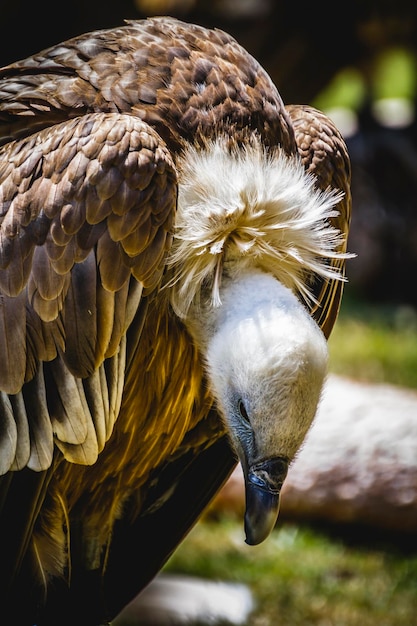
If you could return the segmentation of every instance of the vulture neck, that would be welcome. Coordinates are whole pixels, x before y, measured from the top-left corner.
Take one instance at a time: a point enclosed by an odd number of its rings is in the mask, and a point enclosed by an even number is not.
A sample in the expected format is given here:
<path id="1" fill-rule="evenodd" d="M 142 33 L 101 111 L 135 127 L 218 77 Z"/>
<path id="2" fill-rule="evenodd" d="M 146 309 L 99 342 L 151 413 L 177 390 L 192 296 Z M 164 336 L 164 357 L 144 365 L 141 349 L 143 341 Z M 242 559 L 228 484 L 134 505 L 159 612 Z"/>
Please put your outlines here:
<path id="1" fill-rule="evenodd" d="M 209 371 L 215 374 L 219 367 L 219 353 L 224 354 L 225 347 L 236 354 L 236 362 L 251 353 L 248 344 L 260 338 L 265 339 L 266 346 L 262 346 L 262 353 L 265 358 L 265 375 L 269 371 L 268 360 L 272 363 L 276 361 L 276 353 L 281 345 L 287 354 L 294 354 L 294 359 L 302 358 L 303 346 L 318 345 L 317 353 L 322 355 L 323 364 L 327 361 L 327 346 L 322 333 L 306 309 L 290 289 L 285 286 L 272 275 L 254 267 L 245 267 L 239 271 L 235 268 L 223 274 L 220 291 L 220 303 L 214 304 L 209 293 L 202 293 L 198 304 L 193 304 L 185 322 L 208 366 Z"/>

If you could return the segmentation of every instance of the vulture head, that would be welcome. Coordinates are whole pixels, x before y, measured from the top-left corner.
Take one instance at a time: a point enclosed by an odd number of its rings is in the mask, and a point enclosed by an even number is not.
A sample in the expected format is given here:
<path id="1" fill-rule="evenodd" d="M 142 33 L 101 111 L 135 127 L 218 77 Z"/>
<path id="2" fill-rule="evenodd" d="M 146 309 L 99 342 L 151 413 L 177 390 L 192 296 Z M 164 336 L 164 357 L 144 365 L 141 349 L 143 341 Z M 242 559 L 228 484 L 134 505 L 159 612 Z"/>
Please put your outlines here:
<path id="1" fill-rule="evenodd" d="M 244 273 L 240 280 L 224 290 L 224 309 L 220 314 L 213 335 L 210 339 L 206 357 L 209 374 L 218 405 L 227 425 L 232 442 L 242 466 L 246 490 L 245 530 L 247 544 L 257 544 L 264 540 L 275 525 L 279 509 L 280 491 L 290 463 L 301 445 L 315 415 L 326 371 L 327 359 L 327 345 L 323 334 L 289 289 L 268 274 L 254 271 Z M 246 304 L 247 293 L 255 289 L 256 297 Z"/>
<path id="2" fill-rule="evenodd" d="M 171 263 L 175 267 L 171 298 L 175 311 L 183 319 L 202 355 L 212 392 L 227 429 L 234 450 L 242 466 L 246 490 L 245 532 L 247 544 L 258 544 L 266 538 L 274 526 L 279 512 L 280 492 L 289 465 L 296 455 L 315 416 L 327 370 L 328 351 L 326 338 L 306 307 L 313 297 L 305 277 L 309 272 L 328 279 L 344 280 L 342 276 L 328 261 L 347 256 L 338 252 L 342 235 L 329 222 L 342 195 L 333 191 L 318 192 L 314 184 L 314 178 L 306 173 L 299 157 L 287 157 L 280 149 L 266 151 L 255 137 L 245 149 L 227 147 L 230 140 L 220 137 L 203 149 L 188 148 L 180 166 L 178 211 Z"/>

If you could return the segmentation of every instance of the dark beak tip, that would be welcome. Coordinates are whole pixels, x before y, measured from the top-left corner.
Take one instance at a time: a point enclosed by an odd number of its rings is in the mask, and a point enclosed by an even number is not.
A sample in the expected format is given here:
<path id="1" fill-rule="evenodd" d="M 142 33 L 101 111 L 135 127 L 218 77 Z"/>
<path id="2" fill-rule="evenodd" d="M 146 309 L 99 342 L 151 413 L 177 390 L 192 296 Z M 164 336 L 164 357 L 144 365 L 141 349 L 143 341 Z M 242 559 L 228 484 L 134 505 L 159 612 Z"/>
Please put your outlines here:
<path id="1" fill-rule="evenodd" d="M 269 534 L 268 532 L 265 536 L 259 536 L 255 537 L 254 533 L 250 530 L 247 528 L 245 528 L 245 543 L 250 546 L 255 546 L 260 544 L 266 539 Z"/>
<path id="2" fill-rule="evenodd" d="M 263 542 L 270 534 L 275 526 L 278 517 L 280 498 L 279 493 L 268 493 L 261 489 L 251 488 L 247 494 L 247 498 L 244 527 L 245 525 L 245 542 L 249 545 L 257 545 Z"/>

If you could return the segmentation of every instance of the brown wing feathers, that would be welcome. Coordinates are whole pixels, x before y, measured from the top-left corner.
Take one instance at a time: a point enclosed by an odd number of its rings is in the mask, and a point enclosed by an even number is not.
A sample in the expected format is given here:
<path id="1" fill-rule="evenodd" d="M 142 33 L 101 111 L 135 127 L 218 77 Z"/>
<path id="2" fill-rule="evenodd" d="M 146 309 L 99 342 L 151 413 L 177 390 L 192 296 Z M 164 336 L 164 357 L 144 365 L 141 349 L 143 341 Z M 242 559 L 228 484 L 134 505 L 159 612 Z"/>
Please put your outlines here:
<path id="1" fill-rule="evenodd" d="M 295 146 L 291 123 L 280 96 L 264 69 L 227 34 L 219 30 L 211 30 L 209 38 L 204 28 L 163 18 L 128 23 L 124 27 L 82 35 L 0 70 L 0 144 L 52 124 L 93 111 L 132 112 L 153 127 L 168 144 L 172 153 L 180 150 L 184 139 L 194 143 L 200 136 L 211 137 L 214 128 L 232 133 L 235 140 L 244 139 L 250 131 L 257 131 L 268 145 L 280 143 L 289 153 Z"/>
<path id="2" fill-rule="evenodd" d="M 330 220 L 334 227 L 342 233 L 348 234 L 351 219 L 350 162 L 345 143 L 336 127 L 330 119 L 321 112 L 311 107 L 303 105 L 292 105 L 286 107 L 293 124 L 297 145 L 298 152 L 307 171 L 316 177 L 318 187 L 323 190 L 330 188 L 339 190 L 343 192 L 343 196 L 337 208 L 338 215 Z M 340 280 L 318 281 L 314 287 L 317 304 L 312 306 L 312 313 L 325 335 L 329 337 L 339 311 L 343 289 L 343 284 Z M 345 270 L 343 259 L 335 259 L 331 262 L 344 276 Z M 339 252 L 346 252 L 348 238 L 344 238 L 343 242 L 339 248 Z"/>
<path id="3" fill-rule="evenodd" d="M 1 233 L 10 250 L 0 275 L 3 292 L 12 296 L 20 292 L 27 281 L 29 301 L 41 319 L 47 322 L 57 318 L 70 287 L 73 293 L 64 317 L 67 324 L 85 322 L 88 326 L 93 321 L 96 277 L 95 244 L 100 282 L 107 291 L 116 292 L 125 285 L 131 273 L 140 281 L 152 272 L 166 250 L 165 240 L 172 227 L 175 196 L 175 175 L 169 154 L 158 146 L 151 130 L 132 116 L 106 116 L 98 114 L 55 127 L 52 132 L 45 128 L 37 137 L 37 159 L 34 173 L 23 156 L 31 160 L 31 149 L 22 142 L 3 148 L 2 157 L 9 167 L 3 167 L 1 182 L 3 194 L 3 207 L 9 206 L 1 225 Z M 82 301 L 87 315 L 71 314 L 71 307 Z M 145 258 L 139 256 L 154 240 L 157 235 L 152 255 Z M 146 280 L 145 287 L 152 288 L 158 283 L 158 275 Z M 22 277 L 23 258 L 34 258 Z M 12 182 L 19 178 L 26 189 L 22 194 Z M 60 139 L 53 146 L 49 140 L 51 134 Z M 118 136 L 112 136 L 114 126 L 118 126 Z M 52 168 L 51 161 L 57 161 L 57 168 Z M 91 374 L 94 365 L 94 358 L 89 368 Z M 161 179 L 156 186 L 153 177 Z M 131 140 L 125 149 L 126 137 Z M 70 270 L 75 267 L 70 281 Z M 79 297 L 73 298 L 78 289 Z"/>
<path id="4" fill-rule="evenodd" d="M 78 392 L 79 383 L 69 374 L 82 378 L 92 376 L 103 360 L 115 354 L 135 312 L 135 306 L 128 304 L 133 292 L 137 308 L 140 295 L 136 289 L 129 289 L 131 274 L 148 290 L 155 288 L 162 274 L 162 261 L 170 240 L 176 194 L 176 177 L 170 156 L 153 131 L 137 118 L 115 114 L 93 114 L 41 131 L 28 139 L 3 146 L 0 184 L 3 216 L 0 228 L 4 251 L 0 280 L 3 292 L 0 303 L 1 322 L 4 330 L 0 337 L 3 358 L 0 365 L 0 379 L 4 392 L 18 394 L 23 383 L 32 377 L 41 360 L 55 358 L 57 346 L 61 348 L 62 361 L 57 360 L 52 371 L 59 405 L 50 397 L 48 402 L 57 439 L 72 445 L 85 441 L 90 420 L 83 424 L 85 405 L 84 391 Z M 51 426 L 47 426 L 44 445 L 50 463 L 52 449 Z M 46 401 L 40 415 L 49 416 Z M 47 339 L 52 333 L 55 351 Z M 71 406 L 70 417 L 66 416 L 66 406 Z M 40 446 L 34 438 L 32 445 L 38 450 Z M 61 425 L 69 422 L 64 434 Z M 46 459 L 39 466 L 45 467 Z"/>

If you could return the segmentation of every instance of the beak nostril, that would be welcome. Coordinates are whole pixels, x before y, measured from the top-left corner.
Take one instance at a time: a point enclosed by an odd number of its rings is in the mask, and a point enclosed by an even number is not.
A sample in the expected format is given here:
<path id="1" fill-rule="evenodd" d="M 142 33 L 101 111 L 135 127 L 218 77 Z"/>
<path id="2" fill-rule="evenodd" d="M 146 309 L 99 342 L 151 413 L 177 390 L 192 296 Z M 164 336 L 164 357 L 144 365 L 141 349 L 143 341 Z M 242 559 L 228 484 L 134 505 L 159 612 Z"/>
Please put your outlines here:
<path id="1" fill-rule="evenodd" d="M 252 482 L 260 484 L 262 483 L 266 489 L 280 491 L 280 490 L 288 472 L 288 460 L 282 457 L 273 457 L 275 458 L 268 459 L 256 464 L 252 465 L 249 472 L 248 479 Z"/>

